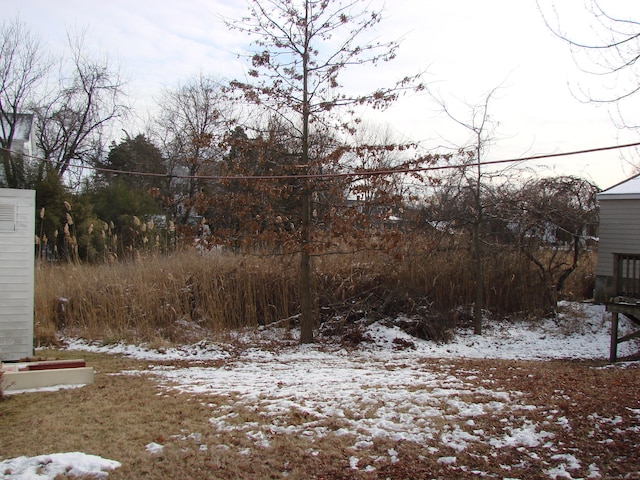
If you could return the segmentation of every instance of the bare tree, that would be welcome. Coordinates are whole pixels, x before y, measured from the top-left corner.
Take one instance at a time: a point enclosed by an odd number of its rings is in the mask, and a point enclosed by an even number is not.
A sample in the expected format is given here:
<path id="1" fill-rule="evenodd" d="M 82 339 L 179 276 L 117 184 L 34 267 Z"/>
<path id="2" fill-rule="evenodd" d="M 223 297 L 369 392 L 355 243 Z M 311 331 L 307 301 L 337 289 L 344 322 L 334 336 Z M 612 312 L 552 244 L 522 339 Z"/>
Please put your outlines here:
<path id="1" fill-rule="evenodd" d="M 35 109 L 37 141 L 45 160 L 40 166 L 38 176 L 41 180 L 46 174 L 46 168 L 52 168 L 61 177 L 78 167 L 82 167 L 101 151 L 104 128 L 111 123 L 126 116 L 128 108 L 124 102 L 124 82 L 120 69 L 113 67 L 111 61 L 107 56 L 99 57 L 90 57 L 83 34 L 68 35 L 69 60 L 61 60 L 60 75 L 57 85 Z"/>
<path id="2" fill-rule="evenodd" d="M 300 174 L 313 174 L 321 170 L 321 165 L 312 161 L 310 139 L 323 128 L 335 128 L 341 125 L 338 109 L 342 109 L 342 113 L 356 106 L 367 104 L 382 108 L 397 98 L 399 90 L 409 85 L 414 79 L 406 78 L 394 86 L 363 95 L 347 95 L 340 81 L 340 76 L 346 68 L 387 61 L 394 58 L 398 47 L 396 42 L 383 43 L 363 41 L 363 35 L 382 20 L 381 12 L 359 7 L 357 0 L 303 0 L 295 3 L 287 0 L 249 0 L 249 16 L 238 22 L 228 21 L 229 27 L 252 36 L 259 51 L 251 56 L 252 69 L 248 72 L 253 82 L 236 81 L 231 84 L 244 93 L 245 98 L 253 103 L 265 106 L 291 124 L 297 133 Z M 314 308 L 315 296 L 312 283 L 312 221 L 315 186 L 311 178 L 305 177 L 302 183 L 301 206 L 301 221 L 299 229 L 300 255 L 301 343 L 312 342 L 315 319 Z"/>
<path id="3" fill-rule="evenodd" d="M 21 188 L 26 186 L 25 159 L 14 152 L 14 140 L 20 124 L 25 121 L 24 115 L 28 110 L 40 84 L 44 80 L 52 65 L 40 42 L 19 20 L 19 19 L 4 22 L 0 31 L 0 143 L 4 179 L 8 187 Z M 28 124 L 23 127 L 31 129 L 30 119 Z"/>
<path id="4" fill-rule="evenodd" d="M 612 106 L 619 126 L 639 129 L 640 125 L 634 118 L 637 114 L 637 103 L 632 102 L 640 91 L 640 73 L 638 60 L 640 59 L 640 18 L 632 18 L 634 8 L 626 4 L 621 11 L 598 0 L 584 0 L 585 11 L 566 10 L 567 5 L 552 3 L 545 7 L 543 0 L 537 0 L 538 7 L 547 26 L 551 32 L 568 45 L 579 68 L 593 77 L 596 83 L 589 87 L 581 86 L 578 92 L 582 100 L 599 104 L 608 104 Z"/>
<path id="5" fill-rule="evenodd" d="M 387 148 L 387 146 L 399 143 L 394 141 L 393 134 L 388 128 L 383 130 L 382 127 L 363 122 L 354 136 L 356 145 L 367 145 L 363 150 L 348 151 L 344 163 L 350 166 L 355 171 L 391 170 L 403 162 L 399 151 Z M 403 194 L 402 183 L 398 175 L 373 175 L 360 178 L 354 176 L 349 189 L 349 193 L 365 209 L 368 216 L 373 215 L 376 209 L 401 201 Z"/>
<path id="6" fill-rule="evenodd" d="M 167 162 L 167 172 L 172 175 L 184 176 L 184 179 L 174 180 L 170 189 L 174 194 L 173 202 L 177 205 L 182 205 L 181 213 L 178 217 L 182 224 L 186 224 L 195 209 L 198 192 L 206 188 L 207 183 L 197 177 L 215 173 L 216 164 L 221 161 L 223 152 L 219 145 L 223 140 L 234 118 L 234 107 L 225 92 L 221 81 L 201 74 L 172 89 L 165 90 L 158 101 L 159 114 L 152 127 L 153 134 L 161 148 Z"/>
<path id="7" fill-rule="evenodd" d="M 486 94 L 483 101 L 476 105 L 465 105 L 469 111 L 467 120 L 461 119 L 444 100 L 435 94 L 431 94 L 432 98 L 438 103 L 446 116 L 469 132 L 470 136 L 469 142 L 458 150 L 458 155 L 454 156 L 455 161 L 460 163 L 460 167 L 454 170 L 453 174 L 445 184 L 449 201 L 457 204 L 456 215 L 459 224 L 470 230 L 471 236 L 474 263 L 473 267 L 475 280 L 474 322 L 474 333 L 480 335 L 482 331 L 482 314 L 484 306 L 484 263 L 485 259 L 483 237 L 486 220 L 485 211 L 486 207 L 485 202 L 488 197 L 485 193 L 486 186 L 499 174 L 495 172 L 490 172 L 483 169 L 482 163 L 485 158 L 494 133 L 495 124 L 491 119 L 489 113 L 490 103 L 498 91 L 499 86 Z"/>
<path id="8" fill-rule="evenodd" d="M 552 312 L 555 312 L 559 295 L 568 279 L 577 268 L 589 246 L 589 239 L 595 235 L 598 222 L 598 208 L 596 200 L 598 189 L 595 185 L 581 178 L 570 176 L 555 177 L 530 180 L 516 189 L 511 189 L 504 203 L 509 211 L 505 216 L 509 218 L 510 232 L 514 237 L 515 244 L 524 255 L 535 267 L 544 289 L 543 305 Z"/>

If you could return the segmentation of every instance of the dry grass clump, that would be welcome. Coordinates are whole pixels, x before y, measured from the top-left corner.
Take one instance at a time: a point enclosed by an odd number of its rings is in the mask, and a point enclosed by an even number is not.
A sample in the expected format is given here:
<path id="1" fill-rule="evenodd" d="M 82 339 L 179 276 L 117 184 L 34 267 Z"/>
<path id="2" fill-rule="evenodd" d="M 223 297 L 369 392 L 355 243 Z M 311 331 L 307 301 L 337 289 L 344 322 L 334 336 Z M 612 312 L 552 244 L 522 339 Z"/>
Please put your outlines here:
<path id="1" fill-rule="evenodd" d="M 446 342 L 454 328 L 472 323 L 471 308 L 475 300 L 476 279 L 471 267 L 473 260 L 467 248 L 449 244 L 444 248 L 434 248 L 427 242 L 417 242 L 396 252 L 370 251 L 349 255 L 320 256 L 317 266 L 318 274 L 320 317 L 324 324 L 323 330 L 330 333 L 342 332 L 350 343 L 358 343 L 358 329 L 352 326 L 361 321 L 402 318 L 395 324 L 416 337 Z M 531 263 L 516 252 L 495 250 L 488 252 L 484 267 L 485 281 L 484 296 L 487 312 L 495 314 L 527 313 L 527 316 L 544 314 L 549 307 L 545 303 L 545 287 Z"/>
<path id="2" fill-rule="evenodd" d="M 577 268 L 567 280 L 562 293 L 562 297 L 567 300 L 576 301 L 580 301 L 586 299 L 592 299 L 594 295 L 595 283 L 595 271 L 597 260 L 597 252 L 590 251 L 582 256 Z"/>
<path id="3" fill-rule="evenodd" d="M 57 332 L 107 342 L 123 340 L 161 344 L 191 342 L 225 330 L 268 325 L 289 319 L 293 322 L 298 312 L 298 261 L 295 255 L 254 255 L 215 251 L 204 253 L 185 249 L 168 256 L 147 256 L 134 261 L 96 265 L 70 264 L 39 264 L 36 273 L 35 316 L 36 346 L 55 342 Z M 468 314 L 475 299 L 475 281 L 470 253 L 464 246 L 435 244 L 422 236 L 401 244 L 383 247 L 373 245 L 352 253 L 323 254 L 315 257 L 316 304 L 324 332 L 329 335 L 350 335 L 357 344 L 357 323 L 401 316 L 408 320 L 405 324 L 417 336 L 445 342 L 452 329 L 471 320 Z M 545 312 L 545 288 L 532 264 L 514 251 L 496 250 L 488 252 L 485 265 L 485 288 L 486 310 L 498 314 L 526 313 L 530 315 Z M 570 297 L 577 300 L 592 276 L 592 267 L 587 264 L 574 274 L 567 285 Z"/>
<path id="4" fill-rule="evenodd" d="M 296 274 L 274 258 L 245 258 L 217 253 L 201 255 L 195 252 L 185 252 L 169 257 L 149 257 L 139 262 L 93 265 L 41 265 L 36 272 L 35 315 L 36 340 L 41 344 L 53 339 L 57 330 L 94 340 L 115 341 L 125 339 L 135 341 L 150 341 L 162 339 L 174 342 L 192 341 L 210 332 L 216 332 L 224 329 L 253 326 L 286 318 L 296 310 Z"/>

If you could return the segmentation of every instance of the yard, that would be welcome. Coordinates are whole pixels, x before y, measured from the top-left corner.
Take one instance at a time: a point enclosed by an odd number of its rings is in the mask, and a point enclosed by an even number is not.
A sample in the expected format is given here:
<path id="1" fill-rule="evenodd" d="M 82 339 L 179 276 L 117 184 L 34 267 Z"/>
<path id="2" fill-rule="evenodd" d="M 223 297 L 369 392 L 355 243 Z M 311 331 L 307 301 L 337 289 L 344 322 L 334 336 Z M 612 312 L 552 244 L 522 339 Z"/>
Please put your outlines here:
<path id="1" fill-rule="evenodd" d="M 640 478 L 637 453 L 640 442 L 640 396 L 637 390 L 639 371 L 637 362 L 627 361 L 610 367 L 605 361 L 608 355 L 607 318 L 601 306 L 568 304 L 559 319 L 532 326 L 517 322 L 491 322 L 482 338 L 461 330 L 452 343 L 440 345 L 412 338 L 398 329 L 378 323 L 369 326 L 363 342 L 349 347 L 324 340 L 310 346 L 298 346 L 294 331 L 259 329 L 228 337 L 216 343 L 203 342 L 179 348 L 143 348 L 126 345 L 95 345 L 69 340 L 66 349 L 37 353 L 62 358 L 84 357 L 96 370 L 96 383 L 76 389 L 13 394 L 0 404 L 0 478 L 55 478 L 56 473 L 107 475 L 111 478 L 316 478 L 320 479 L 417 478 Z M 622 356 L 638 345 L 627 344 Z M 38 470 L 42 477 L 26 476 Z M 87 468 L 70 469 L 85 462 Z"/>

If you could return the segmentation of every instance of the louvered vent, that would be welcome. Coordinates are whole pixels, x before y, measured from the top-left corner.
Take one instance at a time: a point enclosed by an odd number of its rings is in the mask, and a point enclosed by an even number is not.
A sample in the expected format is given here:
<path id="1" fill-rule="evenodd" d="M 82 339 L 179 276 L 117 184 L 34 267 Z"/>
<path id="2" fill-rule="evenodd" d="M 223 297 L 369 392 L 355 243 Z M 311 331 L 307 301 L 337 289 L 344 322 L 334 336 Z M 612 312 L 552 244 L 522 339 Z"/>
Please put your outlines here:
<path id="1" fill-rule="evenodd" d="M 16 231 L 16 204 L 0 204 L 0 231 Z"/>

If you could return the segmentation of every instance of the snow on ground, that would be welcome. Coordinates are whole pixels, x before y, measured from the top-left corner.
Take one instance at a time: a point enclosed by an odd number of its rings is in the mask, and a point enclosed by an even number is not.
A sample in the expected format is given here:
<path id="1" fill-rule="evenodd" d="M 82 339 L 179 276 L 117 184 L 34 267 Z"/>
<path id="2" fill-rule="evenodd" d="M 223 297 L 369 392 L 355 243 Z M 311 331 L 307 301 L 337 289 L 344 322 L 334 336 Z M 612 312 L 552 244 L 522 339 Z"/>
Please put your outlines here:
<path id="1" fill-rule="evenodd" d="M 79 341 L 69 342 L 68 349 L 119 354 L 146 360 L 190 360 L 172 366 L 150 365 L 147 370 L 121 372 L 130 375 L 152 375 L 167 388 L 186 392 L 214 394 L 230 398 L 261 415 L 264 423 L 240 422 L 231 406 L 211 404 L 210 426 L 219 431 L 235 431 L 246 435 L 258 447 L 267 447 L 274 435 L 287 434 L 320 437 L 330 432 L 353 435 L 355 451 L 370 447 L 375 439 L 406 440 L 430 445 L 440 464 L 456 464 L 456 457 L 439 452 L 445 447 L 461 452 L 471 444 L 481 442 L 496 449 L 504 447 L 544 447 L 556 452 L 562 449 L 547 430 L 550 422 L 568 429 L 566 417 L 547 416 L 547 425 L 535 423 L 528 419 L 526 412 L 538 408 L 522 401 L 522 393 L 493 386 L 491 380 L 477 382 L 480 372 L 455 369 L 449 358 L 488 358 L 534 360 L 573 358 L 605 360 L 609 354 L 609 318 L 602 306 L 587 304 L 565 304 L 558 319 L 532 323 L 488 321 L 482 336 L 473 335 L 471 331 L 461 330 L 452 342 L 441 345 L 411 337 L 397 328 L 376 323 L 368 327 L 367 336 L 371 339 L 350 350 L 322 343 L 304 346 L 292 342 L 273 348 L 275 338 L 284 336 L 285 332 L 265 329 L 237 336 L 235 347 L 204 342 L 184 347 L 159 350 L 123 345 L 98 346 Z M 43 461 L 41 457 L 0 461 L 0 478 L 53 478 L 58 470 L 76 462 L 75 454 L 46 455 L 46 468 L 41 476 L 29 476 Z M 569 453 L 557 453 L 549 458 L 548 478 L 571 478 L 570 471 L 581 463 Z M 509 419 L 500 435 L 491 435 L 476 426 L 476 418 L 496 414 Z M 375 470 L 375 462 L 363 455 L 350 458 L 351 469 Z M 96 463 L 90 473 L 106 475 L 105 470 L 118 466 L 105 459 L 103 464 Z M 620 357 L 636 351 L 639 344 L 628 343 L 619 346 Z M 197 364 L 212 360 L 225 360 L 223 367 L 214 367 Z M 145 447 L 150 454 L 162 451 L 162 445 L 150 444 Z M 292 411 L 305 420 L 291 423 L 287 420 Z M 420 359 L 431 359 L 427 370 Z M 12 476 L 2 476 L 2 472 L 11 470 Z M 395 453 L 389 450 L 389 460 L 393 461 Z M 442 427 L 443 418 L 449 423 Z"/>
<path id="2" fill-rule="evenodd" d="M 77 476 L 89 475 L 93 478 L 104 478 L 108 476 L 108 472 L 121 466 L 120 462 L 104 459 L 97 456 L 76 452 L 69 453 L 58 453 L 33 457 L 20 457 L 0 462 L 0 478 L 16 480 L 39 480 L 54 479 L 59 475 L 66 477 L 70 475 Z"/>
<path id="3" fill-rule="evenodd" d="M 358 351 L 365 354 L 394 357 L 402 355 L 420 358 L 483 358 L 527 360 L 574 359 L 609 359 L 609 341 L 610 316 L 602 305 L 570 303 L 562 303 L 558 318 L 526 322 L 520 321 L 486 321 L 482 336 L 474 335 L 472 329 L 460 329 L 452 342 L 441 344 L 417 339 L 394 327 L 387 327 L 378 321 L 367 328 L 367 335 L 373 341 L 362 343 Z M 234 356 L 225 345 L 212 344 L 205 341 L 177 348 L 155 349 L 123 344 L 109 345 L 88 344 L 80 340 L 69 340 L 67 349 L 100 353 L 120 354 L 134 358 L 152 361 L 183 360 L 199 361 L 228 360 Z M 235 341 L 259 347 L 247 350 L 251 356 L 273 355 L 268 351 L 260 348 L 260 344 L 266 344 L 284 337 L 284 331 L 279 329 L 264 329 L 257 332 L 239 334 Z M 631 342 L 619 345 L 618 356 L 622 357 L 637 352 L 637 344 Z M 415 348 L 399 353 L 394 340 L 403 340 L 412 342 Z M 290 351 L 303 354 L 305 350 L 296 346 Z M 621 337 L 624 333 L 624 324 L 619 332 Z"/>
<path id="4" fill-rule="evenodd" d="M 93 344 L 87 344 L 86 341 L 70 339 L 66 341 L 68 351 L 69 350 L 90 351 L 96 353 L 117 354 L 140 359 L 152 361 L 175 360 L 219 360 L 228 358 L 231 354 L 220 346 L 203 341 L 190 345 L 175 348 L 151 349 L 144 346 L 139 346 L 120 344 L 99 345 Z"/>
<path id="5" fill-rule="evenodd" d="M 6 396 L 17 395 L 25 393 L 44 392 L 55 392 L 61 390 L 66 390 L 85 387 L 85 384 L 61 384 L 47 387 L 43 387 L 26 389 L 20 389 L 5 391 L 2 393 Z"/>

